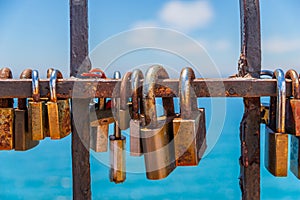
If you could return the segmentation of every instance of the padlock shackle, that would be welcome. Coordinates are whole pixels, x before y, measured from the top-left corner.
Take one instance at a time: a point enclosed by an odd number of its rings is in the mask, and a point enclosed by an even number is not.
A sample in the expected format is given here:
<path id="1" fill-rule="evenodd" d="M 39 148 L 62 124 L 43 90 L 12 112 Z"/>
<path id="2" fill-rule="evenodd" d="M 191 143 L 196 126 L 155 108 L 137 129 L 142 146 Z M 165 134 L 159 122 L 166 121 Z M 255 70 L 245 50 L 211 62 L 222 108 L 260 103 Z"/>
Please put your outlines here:
<path id="1" fill-rule="evenodd" d="M 20 76 L 20 79 L 32 79 L 32 70 L 30 69 L 27 69 L 23 70 L 23 71 Z M 26 102 L 26 98 L 19 98 L 18 101 L 18 109 L 22 110 L 26 110 L 27 108 Z"/>
<path id="2" fill-rule="evenodd" d="M 5 67 L 0 70 L 0 79 L 11 79 L 13 78 L 12 73 L 10 69 L 6 67 Z M 0 108 L 13 108 L 13 104 L 14 104 L 13 98 L 8 98 L 10 99 L 0 99 Z"/>
<path id="3" fill-rule="evenodd" d="M 140 119 L 139 110 L 140 108 L 140 113 L 144 115 L 144 111 L 142 101 L 140 98 L 141 96 L 139 92 L 140 91 L 142 91 L 142 87 L 141 80 L 145 78 L 144 77 L 142 71 L 138 69 L 136 69 L 132 72 L 131 79 L 132 98 L 132 108 L 133 118 L 134 120 L 138 120 Z"/>
<path id="4" fill-rule="evenodd" d="M 121 79 L 122 77 L 121 73 L 119 72 L 121 71 L 115 71 L 113 75 L 113 78 L 116 79 Z"/>
<path id="5" fill-rule="evenodd" d="M 121 81 L 120 88 L 120 108 L 121 110 L 125 110 L 128 109 L 128 105 L 126 104 L 128 104 L 129 92 L 127 91 L 128 85 L 130 81 L 132 73 L 133 72 L 126 72 Z"/>
<path id="6" fill-rule="evenodd" d="M 270 70 L 261 70 L 260 75 L 260 77 L 264 76 L 268 76 L 272 78 L 273 78 L 274 73 Z"/>
<path id="7" fill-rule="evenodd" d="M 32 70 L 32 93 L 33 101 L 35 102 L 39 102 L 40 100 L 40 96 L 39 81 L 39 74 L 37 70 Z"/>
<path id="8" fill-rule="evenodd" d="M 292 96 L 296 99 L 300 99 L 299 83 L 299 79 L 298 74 L 295 70 L 291 69 L 286 72 L 285 78 L 293 80 L 292 81 Z"/>
<path id="9" fill-rule="evenodd" d="M 284 133 L 285 131 L 285 117 L 286 99 L 286 87 L 285 76 L 283 70 L 279 69 L 276 69 L 274 72 L 273 78 L 276 78 L 277 82 L 277 87 L 276 91 L 277 95 L 277 100 L 276 119 L 276 131 L 279 133 Z"/>
<path id="10" fill-rule="evenodd" d="M 157 125 L 157 115 L 155 97 L 155 88 L 159 79 L 168 79 L 169 77 L 168 73 L 167 72 L 162 66 L 158 65 L 154 65 L 149 68 L 146 73 L 143 86 L 143 102 L 145 114 L 145 125 L 149 125 L 151 121 L 151 127 L 156 127 Z M 173 98 L 162 98 L 164 110 L 166 116 L 169 116 L 174 113 L 174 109 Z"/>
<path id="11" fill-rule="evenodd" d="M 179 84 L 179 90 L 180 106 L 181 118 L 184 119 L 189 119 L 192 117 L 192 113 L 198 109 L 197 106 L 197 98 L 194 91 L 192 87 L 192 82 L 195 78 L 195 74 L 192 68 L 188 67 L 184 68 L 183 68 L 180 75 Z"/>
<path id="12" fill-rule="evenodd" d="M 54 70 L 53 68 L 49 68 L 47 71 L 47 79 L 49 79 L 51 75 Z M 63 79 L 63 77 L 62 73 L 58 70 L 57 71 L 57 79 Z"/>
<path id="13" fill-rule="evenodd" d="M 57 70 L 53 70 L 51 73 L 49 83 L 50 97 L 50 101 L 53 102 L 57 102 L 56 88 L 57 76 Z"/>
<path id="14" fill-rule="evenodd" d="M 115 138 L 121 138 L 121 130 L 117 123 L 117 122 L 118 121 L 114 122 L 114 134 Z M 119 114 L 118 114 L 120 106 L 118 102 L 118 99 L 114 98 L 111 99 L 112 103 L 112 104 L 117 110 L 116 115 L 118 116 L 114 116 L 118 119 L 119 119 Z M 113 78 L 116 79 L 121 79 L 122 77 L 121 73 L 119 71 L 115 71 L 113 75 Z"/>

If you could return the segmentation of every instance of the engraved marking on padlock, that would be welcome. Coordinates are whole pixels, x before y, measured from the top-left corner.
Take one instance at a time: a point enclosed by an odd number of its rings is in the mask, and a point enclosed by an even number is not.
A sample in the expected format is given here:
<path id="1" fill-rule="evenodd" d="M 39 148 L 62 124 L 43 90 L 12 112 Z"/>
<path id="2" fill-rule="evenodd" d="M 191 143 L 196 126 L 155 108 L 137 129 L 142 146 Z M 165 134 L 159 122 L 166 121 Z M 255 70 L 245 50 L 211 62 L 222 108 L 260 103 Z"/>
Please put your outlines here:
<path id="1" fill-rule="evenodd" d="M 288 136 L 285 132 L 285 120 L 286 86 L 284 72 L 280 69 L 276 69 L 273 77 L 276 77 L 277 81 L 277 97 L 271 97 L 270 110 L 270 124 L 266 127 L 265 142 L 265 166 L 269 172 L 275 176 L 287 176 L 288 154 Z M 276 104 L 276 118 L 274 121 L 274 107 Z M 277 124 L 274 130 L 273 124 Z"/>
<path id="2" fill-rule="evenodd" d="M 13 99 L 0 99 L 0 150 L 12 150 L 14 147 L 14 114 L 13 103 Z M 12 78 L 12 74 L 10 69 L 8 68 L 2 68 L 0 71 L 0 77 L 1 79 L 5 79 Z"/>
<path id="3" fill-rule="evenodd" d="M 33 70 L 32 73 L 32 95 L 33 101 L 28 102 L 28 121 L 29 131 L 31 131 L 32 139 L 33 140 L 43 140 L 46 136 L 44 132 L 45 118 L 45 109 L 43 104 L 45 104 L 40 100 L 39 81 L 39 75 L 37 70 Z"/>
<path id="4" fill-rule="evenodd" d="M 144 111 L 141 97 L 142 95 L 142 85 L 140 82 L 144 77 L 142 71 L 138 69 L 137 69 L 132 72 L 131 79 L 132 99 L 132 118 L 130 121 L 130 155 L 133 156 L 139 156 L 143 155 L 142 142 L 140 130 L 141 130 L 142 120 L 142 116 L 140 116 L 144 114 Z"/>
<path id="5" fill-rule="evenodd" d="M 26 99 L 18 99 L 18 107 L 15 111 L 15 131 L 14 129 L 15 135 L 14 145 L 16 151 L 23 151 L 28 150 L 38 145 L 40 141 L 33 141 L 32 138 L 32 132 L 28 130 L 28 113 L 26 103 Z M 20 74 L 20 79 L 31 79 L 32 77 L 32 70 L 30 69 L 26 69 Z"/>
<path id="6" fill-rule="evenodd" d="M 148 179 L 155 180 L 166 178 L 176 167 L 175 163 L 174 144 L 172 140 L 173 138 L 173 130 L 172 121 L 174 117 L 174 107 L 172 98 L 163 98 L 163 103 L 165 115 L 164 119 L 160 118 L 157 118 L 156 111 L 155 99 L 154 90 L 158 79 L 164 79 L 169 78 L 168 74 L 163 67 L 156 65 L 149 68 L 146 73 L 143 86 L 143 102 L 145 114 L 145 124 L 146 126 L 141 129 L 142 145 L 143 145 L 144 157 L 146 168 L 146 175 Z"/>
<path id="7" fill-rule="evenodd" d="M 180 106 L 181 114 L 180 118 L 176 118 L 173 120 L 174 136 L 174 141 L 176 161 L 176 166 L 197 166 L 201 159 L 204 154 L 206 147 L 206 136 L 205 113 L 205 109 L 197 109 L 197 98 L 193 91 L 191 83 L 195 76 L 194 71 L 190 68 L 184 68 L 181 72 L 179 82 L 179 88 Z"/>

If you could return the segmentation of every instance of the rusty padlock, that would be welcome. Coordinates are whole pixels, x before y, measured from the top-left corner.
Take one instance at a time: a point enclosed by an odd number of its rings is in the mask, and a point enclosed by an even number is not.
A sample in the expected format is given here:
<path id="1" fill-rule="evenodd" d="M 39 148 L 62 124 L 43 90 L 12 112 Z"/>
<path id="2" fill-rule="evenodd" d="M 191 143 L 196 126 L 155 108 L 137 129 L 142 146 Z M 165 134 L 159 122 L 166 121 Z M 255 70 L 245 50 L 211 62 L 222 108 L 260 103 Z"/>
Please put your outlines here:
<path id="1" fill-rule="evenodd" d="M 52 70 L 49 82 L 50 96 L 50 101 L 45 105 L 47 105 L 49 128 L 49 132 L 51 139 L 61 139 L 65 137 L 70 134 L 71 130 L 71 125 L 70 110 L 69 99 L 57 99 L 56 92 L 56 87 L 57 79 L 59 72 L 58 70 Z"/>
<path id="2" fill-rule="evenodd" d="M 144 156 L 145 163 L 146 169 L 146 175 L 148 179 L 155 180 L 166 178 L 176 167 L 175 162 L 174 143 L 172 142 L 173 138 L 173 128 L 172 121 L 175 115 L 174 110 L 173 98 L 162 98 L 164 110 L 165 112 L 164 116 L 157 118 L 156 104 L 155 99 L 155 95 L 154 90 L 156 86 L 159 79 L 165 79 L 169 78 L 168 74 L 163 67 L 158 65 L 154 65 L 147 70 L 143 85 L 143 102 L 145 113 L 145 124 L 146 126 L 141 129 L 141 133 Z"/>
<path id="3" fill-rule="evenodd" d="M 140 156 L 143 154 L 142 145 L 142 141 L 140 133 L 141 129 L 141 126 L 144 126 L 144 119 L 143 114 L 144 116 L 144 111 L 141 97 L 142 95 L 142 85 L 140 82 L 144 77 L 142 71 L 138 69 L 137 69 L 132 72 L 131 79 L 132 99 L 132 118 L 130 121 L 130 155 L 133 156 Z"/>
<path id="4" fill-rule="evenodd" d="M 36 141 L 32 140 L 32 133 L 28 128 L 28 116 L 27 103 L 26 99 L 20 99 L 22 98 L 18 99 L 18 107 L 15 111 L 15 123 L 14 127 L 15 137 L 14 144 L 15 148 L 13 148 L 17 151 L 25 151 L 30 149 L 38 145 L 40 141 Z M 32 77 L 32 70 L 30 69 L 25 69 L 20 76 L 20 79 L 31 79 Z"/>
<path id="5" fill-rule="evenodd" d="M 284 73 L 280 68 L 274 71 L 273 79 L 275 77 L 277 80 L 277 90 L 276 88 L 277 97 L 270 97 L 270 112 L 269 123 L 266 127 L 265 138 L 265 167 L 272 175 L 277 176 L 287 176 L 288 158 L 288 135 L 285 131 L 285 125 L 286 91 L 286 85 Z"/>
<path id="6" fill-rule="evenodd" d="M 46 113 L 45 102 L 40 100 L 39 80 L 39 74 L 37 70 L 33 70 L 32 73 L 32 98 L 33 99 L 28 102 L 28 128 L 33 140 L 43 140 L 46 136 L 45 130 L 45 126 L 46 122 L 45 121 L 46 117 Z"/>
<path id="7" fill-rule="evenodd" d="M 182 70 L 180 75 L 179 84 L 180 112 L 180 117 L 173 120 L 174 138 L 174 142 L 176 162 L 176 166 L 197 166 L 199 163 L 206 149 L 206 132 L 205 115 L 205 111 L 203 107 L 198 109 L 197 104 L 197 98 L 192 87 L 192 82 L 195 77 L 194 71 L 188 67 L 183 69 Z"/>
<path id="8" fill-rule="evenodd" d="M 124 182 L 126 179 L 126 156 L 125 152 L 126 142 L 126 137 L 122 136 L 121 130 L 119 127 L 117 122 L 115 122 L 114 125 L 114 135 L 110 135 L 109 137 L 110 143 L 110 172 L 109 171 L 110 176 L 110 180 L 111 182 L 120 183 Z M 120 99 L 114 98 L 113 97 L 112 102 L 114 107 L 118 109 L 120 107 L 119 102 L 120 104 Z M 122 77 L 121 76 L 120 72 L 115 72 L 114 75 L 114 79 L 119 79 Z M 125 81 L 127 75 L 125 73 L 124 79 Z"/>
<path id="9" fill-rule="evenodd" d="M 13 103 L 13 99 L 0 99 L 0 150 L 12 150 L 14 147 L 14 114 Z M 8 68 L 2 68 L 0 71 L 0 79 L 10 79 L 12 78 L 12 74 L 10 69 Z"/>
<path id="10" fill-rule="evenodd" d="M 127 90 L 129 81 L 130 81 L 131 75 L 132 74 L 131 72 L 127 72 L 122 79 L 120 86 L 120 108 L 118 112 L 118 117 L 119 115 L 118 121 L 118 125 L 121 130 L 125 130 L 129 128 L 130 124 L 129 125 L 131 117 L 130 115 L 129 108 L 128 102 L 129 104 L 129 96 L 130 96 Z"/>

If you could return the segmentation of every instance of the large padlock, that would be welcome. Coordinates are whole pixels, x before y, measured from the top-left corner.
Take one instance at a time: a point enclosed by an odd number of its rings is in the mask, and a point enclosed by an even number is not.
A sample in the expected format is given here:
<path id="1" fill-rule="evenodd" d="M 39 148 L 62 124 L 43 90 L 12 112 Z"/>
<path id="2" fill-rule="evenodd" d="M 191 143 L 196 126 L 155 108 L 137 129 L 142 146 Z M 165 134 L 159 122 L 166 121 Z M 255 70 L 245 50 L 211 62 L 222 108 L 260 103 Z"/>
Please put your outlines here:
<path id="1" fill-rule="evenodd" d="M 117 122 L 115 122 L 114 125 L 114 135 L 110 135 L 109 137 L 110 143 L 109 142 L 110 150 L 110 180 L 111 182 L 120 183 L 124 182 L 126 178 L 126 156 L 125 152 L 126 142 L 126 137 L 122 136 L 121 130 L 119 127 Z M 113 97 L 112 101 L 113 105 L 115 108 L 119 108 L 120 105 L 117 105 L 120 103 L 119 99 Z M 121 77 L 120 73 L 119 72 L 115 72 L 114 77 L 116 79 L 120 79 Z"/>
<path id="2" fill-rule="evenodd" d="M 173 138 L 173 130 L 172 121 L 175 115 L 174 112 L 174 106 L 172 98 L 162 98 L 164 110 L 164 116 L 157 118 L 156 104 L 155 100 L 155 88 L 159 79 L 165 79 L 169 78 L 168 74 L 163 67 L 158 65 L 154 65 L 147 70 L 143 85 L 143 102 L 145 114 L 145 126 L 141 128 L 141 133 L 144 156 L 145 163 L 146 169 L 146 175 L 148 179 L 155 180 L 162 179 L 168 176 L 176 167 L 175 162 L 174 143 L 172 142 Z"/>
<path id="3" fill-rule="evenodd" d="M 298 73 L 294 70 L 288 70 L 286 74 L 286 78 L 292 79 L 292 97 L 294 98 L 288 98 L 286 104 L 286 129 L 287 133 L 292 134 L 290 135 L 300 136 L 300 97 L 299 84 Z"/>
<path id="4" fill-rule="evenodd" d="M 265 138 L 265 167 L 272 175 L 277 176 L 287 176 L 288 158 L 288 135 L 285 131 L 285 125 L 286 91 L 286 85 L 284 73 L 281 69 L 277 69 L 274 73 L 273 78 L 275 77 L 277 80 L 277 90 L 276 88 L 277 97 L 270 97 L 270 112 L 269 123 L 266 127 Z"/>
<path id="5" fill-rule="evenodd" d="M 52 70 L 49 82 L 50 96 L 50 101 L 46 104 L 47 106 L 48 116 L 49 132 L 51 139 L 60 139 L 65 137 L 70 134 L 71 130 L 70 108 L 69 103 L 69 99 L 57 99 L 56 92 L 57 73 L 58 74 L 59 74 L 58 70 Z"/>
<path id="6" fill-rule="evenodd" d="M 142 95 L 142 85 L 140 81 L 144 78 L 143 75 L 142 71 L 138 69 L 137 69 L 132 72 L 131 79 L 132 99 L 132 118 L 130 121 L 130 155 L 133 156 L 141 156 L 143 153 L 142 146 L 141 133 L 140 135 L 141 126 L 144 126 L 144 117 L 143 119 L 144 111 L 141 97 Z"/>
<path id="7" fill-rule="evenodd" d="M 286 132 L 290 134 L 291 134 L 290 155 L 290 169 L 293 174 L 298 178 L 300 178 L 300 174 L 299 151 L 299 142 L 300 136 L 299 138 L 300 130 L 300 97 L 299 84 L 298 73 L 294 70 L 289 70 L 286 74 L 286 78 L 288 78 L 292 79 L 292 97 L 294 98 L 288 98 L 286 104 Z"/>
<path id="8" fill-rule="evenodd" d="M 12 150 L 14 147 L 14 114 L 13 103 L 13 99 L 0 99 L 0 150 Z M 8 79 L 12 78 L 12 74 L 10 69 L 8 68 L 2 68 L 0 71 L 0 79 Z"/>
<path id="9" fill-rule="evenodd" d="M 174 142 L 176 162 L 176 166 L 197 166 L 205 152 L 206 148 L 206 134 L 205 115 L 205 111 L 203 107 L 198 109 L 197 104 L 197 98 L 195 94 L 191 84 L 193 79 L 195 79 L 195 75 L 192 69 L 187 67 L 187 68 L 182 69 L 180 76 L 179 83 L 180 112 L 180 117 L 173 120 L 174 138 Z"/>
<path id="10" fill-rule="evenodd" d="M 129 94 L 127 88 L 128 88 L 128 84 L 130 80 L 132 72 L 127 72 L 122 79 L 120 86 L 120 108 L 118 112 L 118 126 L 119 126 L 121 130 L 125 130 L 129 128 L 130 124 L 130 120 L 131 118 L 129 110 L 128 100 L 130 95 Z"/>
<path id="11" fill-rule="evenodd" d="M 39 75 L 37 70 L 33 70 L 32 73 L 32 98 L 33 99 L 28 102 L 28 127 L 31 137 L 32 135 L 32 140 L 42 140 L 46 137 L 45 128 L 46 120 L 45 122 L 46 117 L 46 113 L 45 102 L 40 100 L 39 80 Z"/>
<path id="12" fill-rule="evenodd" d="M 22 98 L 18 99 L 18 107 L 15 111 L 15 122 L 14 129 L 15 135 L 14 144 L 15 148 L 13 148 L 17 151 L 25 151 L 30 149 L 38 145 L 40 141 L 36 141 L 32 140 L 32 133 L 28 128 L 28 115 L 27 104 L 26 99 L 20 99 Z M 31 79 L 32 77 L 32 70 L 30 69 L 25 69 L 20 76 L 20 79 Z"/>

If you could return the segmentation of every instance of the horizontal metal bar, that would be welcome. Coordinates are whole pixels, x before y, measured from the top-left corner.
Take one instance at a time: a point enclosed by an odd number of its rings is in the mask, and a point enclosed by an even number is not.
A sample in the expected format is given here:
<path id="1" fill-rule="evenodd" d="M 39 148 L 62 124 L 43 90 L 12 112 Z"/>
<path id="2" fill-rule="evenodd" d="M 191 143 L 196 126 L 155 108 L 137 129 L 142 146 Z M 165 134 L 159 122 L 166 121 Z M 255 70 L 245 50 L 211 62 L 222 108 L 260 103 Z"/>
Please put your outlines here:
<path id="1" fill-rule="evenodd" d="M 256 79 L 234 78 L 214 79 L 208 78 L 210 79 L 195 79 L 192 84 L 194 88 L 195 92 L 198 97 L 251 97 L 272 96 L 276 96 L 276 79 Z M 119 90 L 120 80 L 108 79 L 83 79 L 72 78 L 68 79 L 62 79 L 57 81 L 57 98 L 86 98 L 103 97 L 110 98 L 115 93 L 114 98 L 119 96 Z M 0 79 L 0 98 L 26 98 L 31 97 L 32 93 L 31 88 L 31 79 L 25 79 L 19 80 L 15 79 Z M 178 79 L 166 79 L 157 83 L 155 93 L 157 97 L 176 97 L 178 93 Z M 49 97 L 49 80 L 45 79 L 40 80 L 40 89 L 41 97 Z M 287 96 L 291 96 L 291 81 L 286 79 L 287 85 Z M 131 88 L 128 88 L 128 94 L 131 94 Z"/>

